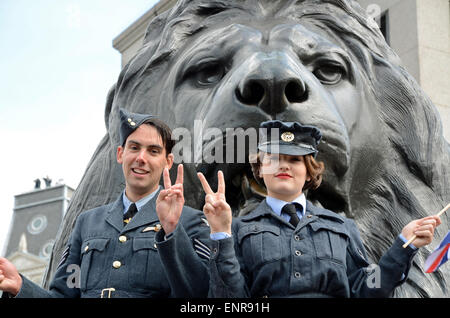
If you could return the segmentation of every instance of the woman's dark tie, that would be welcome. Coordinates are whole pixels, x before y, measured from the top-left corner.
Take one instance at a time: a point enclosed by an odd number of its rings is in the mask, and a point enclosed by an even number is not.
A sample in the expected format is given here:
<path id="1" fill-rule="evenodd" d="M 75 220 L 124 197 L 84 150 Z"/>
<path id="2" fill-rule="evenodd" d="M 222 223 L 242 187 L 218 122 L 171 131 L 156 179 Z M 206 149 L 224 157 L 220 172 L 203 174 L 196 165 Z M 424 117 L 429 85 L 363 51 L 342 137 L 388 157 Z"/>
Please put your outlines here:
<path id="1" fill-rule="evenodd" d="M 293 203 L 288 203 L 290 204 L 286 204 L 282 209 L 282 212 L 288 214 L 290 217 L 289 223 L 290 222 L 295 228 L 299 222 L 299 218 L 297 214 L 297 212 L 296 205 Z"/>

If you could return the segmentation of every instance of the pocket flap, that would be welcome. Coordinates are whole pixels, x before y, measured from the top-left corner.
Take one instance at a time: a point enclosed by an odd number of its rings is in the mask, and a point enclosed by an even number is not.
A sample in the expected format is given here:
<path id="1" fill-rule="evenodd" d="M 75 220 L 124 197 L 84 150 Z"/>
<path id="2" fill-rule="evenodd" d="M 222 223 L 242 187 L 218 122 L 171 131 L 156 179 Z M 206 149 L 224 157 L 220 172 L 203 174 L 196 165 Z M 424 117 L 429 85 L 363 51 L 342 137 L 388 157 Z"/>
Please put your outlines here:
<path id="1" fill-rule="evenodd" d="M 277 236 L 281 235 L 280 234 L 280 228 L 276 226 L 269 225 L 263 224 L 250 224 L 246 226 L 239 229 L 238 234 L 238 240 L 239 244 L 242 240 L 242 239 L 249 235 L 261 233 L 265 232 L 269 232 Z"/>
<path id="2" fill-rule="evenodd" d="M 313 231 L 317 232 L 318 231 L 322 229 L 323 229 L 348 236 L 349 236 L 349 234 L 346 228 L 341 224 L 335 224 L 330 222 L 316 221 L 318 222 L 313 222 L 309 223 L 309 224 Z"/>
<path id="3" fill-rule="evenodd" d="M 89 239 L 84 242 L 83 243 L 81 249 L 82 254 L 89 252 L 91 250 L 103 251 L 105 248 L 109 240 L 108 238 L 91 238 L 93 239 Z"/>
<path id="4" fill-rule="evenodd" d="M 156 250 L 156 243 L 154 237 L 148 238 L 150 237 L 135 237 L 133 240 L 133 251 L 136 251 L 144 249 L 151 249 Z"/>

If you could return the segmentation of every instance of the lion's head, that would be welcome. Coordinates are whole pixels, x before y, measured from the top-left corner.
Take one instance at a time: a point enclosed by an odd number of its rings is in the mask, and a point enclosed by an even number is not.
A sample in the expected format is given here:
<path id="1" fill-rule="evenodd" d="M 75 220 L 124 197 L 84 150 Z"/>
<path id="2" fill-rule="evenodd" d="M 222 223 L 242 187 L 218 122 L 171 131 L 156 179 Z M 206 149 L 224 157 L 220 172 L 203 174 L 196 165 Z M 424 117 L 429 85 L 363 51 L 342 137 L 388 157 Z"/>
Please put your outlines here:
<path id="1" fill-rule="evenodd" d="M 115 86 L 109 93 L 105 116 L 109 133 L 101 142 L 70 205 L 65 224 L 55 248 L 50 272 L 55 269 L 56 261 L 78 214 L 86 209 L 112 201 L 124 187 L 124 180 L 115 159 L 115 150 L 118 144 L 118 109 L 124 107 L 135 112 L 157 114 L 173 128 L 183 127 L 189 130 L 193 139 L 209 129 L 219 129 L 222 138 L 205 139 L 193 146 L 192 157 L 185 162 L 185 193 L 187 205 L 202 209 L 203 196 L 195 171 L 201 170 L 214 184 L 218 168 L 224 170 L 227 182 L 227 197 L 236 212 L 247 209 L 259 198 L 259 190 L 253 185 L 249 163 L 228 163 L 223 152 L 225 163 L 209 163 L 199 160 L 220 142 L 232 139 L 225 129 L 258 127 L 260 122 L 271 119 L 294 121 L 319 127 L 324 136 L 320 145 L 318 159 L 324 161 L 326 168 L 322 185 L 306 195 L 311 201 L 354 219 L 358 225 L 370 257 L 376 262 L 408 221 L 438 212 L 450 199 L 449 181 L 450 173 L 449 147 L 442 135 L 441 122 L 435 108 L 413 79 L 401 66 L 397 55 L 389 48 L 380 32 L 355 1 L 331 0 L 288 0 L 272 1 L 243 0 L 237 1 L 191 0 L 178 2 L 173 9 L 155 18 L 148 27 L 143 46 L 137 54 L 124 68 Z M 450 270 L 443 268 L 435 274 L 425 275 L 422 270 L 424 259 L 430 251 L 425 247 L 415 259 L 408 281 L 395 294 L 404 297 L 449 295 Z M 443 223 L 436 233 L 437 241 L 448 228 L 448 217 L 443 217 Z"/>

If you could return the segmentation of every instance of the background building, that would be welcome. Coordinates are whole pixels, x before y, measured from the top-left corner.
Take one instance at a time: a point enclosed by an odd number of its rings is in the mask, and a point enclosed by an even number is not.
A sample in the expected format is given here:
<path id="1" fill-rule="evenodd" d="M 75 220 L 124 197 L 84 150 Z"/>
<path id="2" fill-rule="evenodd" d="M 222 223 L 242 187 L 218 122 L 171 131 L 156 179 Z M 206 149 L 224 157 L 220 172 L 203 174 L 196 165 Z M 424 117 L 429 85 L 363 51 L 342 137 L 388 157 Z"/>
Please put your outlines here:
<path id="1" fill-rule="evenodd" d="M 450 0 L 357 0 L 370 16 L 374 17 L 389 44 L 399 56 L 408 72 L 414 77 L 439 110 L 444 128 L 444 135 L 447 141 L 450 141 Z M 146 28 L 151 20 L 160 13 L 171 8 L 177 0 L 160 0 L 155 6 L 144 14 L 113 40 L 113 47 L 121 53 L 122 59 L 122 67 L 131 59 L 142 44 Z"/>
<path id="2" fill-rule="evenodd" d="M 444 0 L 357 0 L 360 4 L 369 14 L 378 15 L 378 20 L 384 21 L 381 25 L 385 30 L 385 37 L 388 43 L 399 56 L 404 66 L 420 85 L 439 110 L 444 128 L 444 135 L 447 141 L 450 141 L 450 0 Z"/>
<path id="3" fill-rule="evenodd" d="M 44 177 L 45 185 L 43 189 L 40 188 L 41 180 L 35 180 L 35 190 L 14 196 L 15 198 L 13 216 L 8 233 L 4 255 L 18 268 L 19 272 L 37 284 L 41 285 L 43 278 L 57 233 L 61 224 L 74 190 L 66 185 L 62 184 L 52 185 L 50 179 Z"/>

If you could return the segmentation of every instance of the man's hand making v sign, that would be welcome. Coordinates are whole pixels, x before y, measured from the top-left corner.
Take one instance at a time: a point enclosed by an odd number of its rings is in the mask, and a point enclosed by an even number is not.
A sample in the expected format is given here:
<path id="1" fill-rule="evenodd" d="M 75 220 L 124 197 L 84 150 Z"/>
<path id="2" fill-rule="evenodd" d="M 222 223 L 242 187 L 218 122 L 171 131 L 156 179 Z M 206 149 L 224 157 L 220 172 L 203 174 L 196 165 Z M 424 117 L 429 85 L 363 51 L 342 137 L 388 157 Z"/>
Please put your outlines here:
<path id="1" fill-rule="evenodd" d="M 183 165 L 179 163 L 177 170 L 177 176 L 175 184 L 172 186 L 169 174 L 169 171 L 166 167 L 163 172 L 164 189 L 160 191 L 156 201 L 156 211 L 162 227 L 164 230 L 166 235 L 168 235 L 174 231 L 179 221 L 185 201 L 183 191 Z"/>

